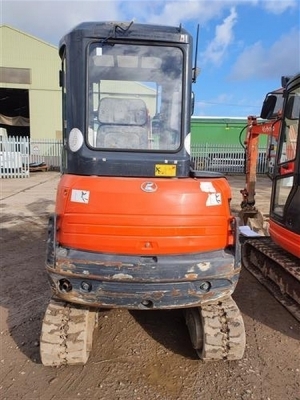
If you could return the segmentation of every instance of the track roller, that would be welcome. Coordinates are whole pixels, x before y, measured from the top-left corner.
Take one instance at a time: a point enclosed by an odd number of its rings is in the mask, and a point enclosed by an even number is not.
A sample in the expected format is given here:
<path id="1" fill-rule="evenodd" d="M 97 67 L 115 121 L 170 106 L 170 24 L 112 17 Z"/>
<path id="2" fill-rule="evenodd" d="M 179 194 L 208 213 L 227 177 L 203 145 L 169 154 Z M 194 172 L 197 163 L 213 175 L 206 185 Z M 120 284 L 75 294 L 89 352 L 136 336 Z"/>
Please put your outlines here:
<path id="1" fill-rule="evenodd" d="M 233 299 L 230 297 L 218 302 L 195 308 L 190 308 L 185 310 L 185 317 L 189 332 L 192 344 L 200 359 L 207 361 L 222 360 L 238 360 L 242 358 L 244 353 L 246 342 L 245 332 L 243 319 L 239 309 Z"/>
<path id="2" fill-rule="evenodd" d="M 40 341 L 40 354 L 43 365 L 48 366 L 70 365 L 81 364 L 86 364 L 92 347 L 93 334 L 97 321 L 97 311 L 86 307 L 68 303 L 67 302 L 51 299 L 44 316 Z"/>

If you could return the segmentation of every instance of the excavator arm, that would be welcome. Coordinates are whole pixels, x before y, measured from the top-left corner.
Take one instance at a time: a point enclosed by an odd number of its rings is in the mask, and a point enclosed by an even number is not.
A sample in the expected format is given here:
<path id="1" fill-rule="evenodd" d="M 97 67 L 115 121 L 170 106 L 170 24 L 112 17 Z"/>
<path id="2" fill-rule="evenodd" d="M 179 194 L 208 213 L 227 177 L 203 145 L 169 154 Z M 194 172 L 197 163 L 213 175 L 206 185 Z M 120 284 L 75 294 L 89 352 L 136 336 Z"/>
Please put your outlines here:
<path id="1" fill-rule="evenodd" d="M 241 204 L 241 208 L 253 208 L 255 203 L 255 187 L 257 178 L 256 174 L 258 159 L 259 136 L 263 134 L 267 135 L 273 138 L 278 142 L 279 125 L 280 120 L 278 117 L 275 121 L 258 122 L 257 117 L 253 116 L 248 116 L 246 137 L 244 142 L 246 155 L 245 183 L 245 187 L 241 191 L 243 199 Z"/>
<path id="2" fill-rule="evenodd" d="M 257 174 L 257 167 L 259 156 L 259 141 L 260 135 L 268 135 L 268 151 L 267 158 L 270 163 L 272 150 L 277 145 L 280 130 L 281 112 L 281 107 L 283 99 L 283 89 L 279 89 L 271 92 L 267 95 L 262 109 L 261 116 L 262 120 L 260 122 L 256 116 L 248 116 L 247 120 L 246 133 L 243 146 L 245 150 L 245 184 L 244 188 L 240 190 L 242 197 L 241 208 L 239 216 L 243 225 L 248 225 L 257 232 L 264 235 L 267 232 L 263 216 L 259 210 L 255 206 L 255 201 Z"/>

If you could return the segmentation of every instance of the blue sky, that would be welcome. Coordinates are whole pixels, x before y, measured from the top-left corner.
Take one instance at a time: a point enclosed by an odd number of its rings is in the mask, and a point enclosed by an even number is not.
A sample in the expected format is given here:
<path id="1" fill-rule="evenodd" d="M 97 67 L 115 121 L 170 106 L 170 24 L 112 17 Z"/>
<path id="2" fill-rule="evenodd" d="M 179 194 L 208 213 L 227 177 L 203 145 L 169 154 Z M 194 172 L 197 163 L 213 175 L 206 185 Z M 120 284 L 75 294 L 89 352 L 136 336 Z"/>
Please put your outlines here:
<path id="1" fill-rule="evenodd" d="M 194 88 L 196 99 L 195 115 L 206 116 L 245 117 L 249 115 L 259 115 L 262 102 L 266 93 L 280 86 L 281 75 L 293 75 L 300 71 L 300 0 L 172 0 L 139 0 L 81 1 L 39 0 L 35 1 L 23 0 L 0 0 L 2 15 L 2 24 L 6 24 L 39 38 L 57 47 L 61 37 L 74 26 L 83 21 L 109 20 L 128 21 L 134 20 L 140 23 L 154 23 L 172 25 L 182 24 L 195 37 L 198 23 L 200 26 L 198 56 L 197 64 L 201 71 Z"/>

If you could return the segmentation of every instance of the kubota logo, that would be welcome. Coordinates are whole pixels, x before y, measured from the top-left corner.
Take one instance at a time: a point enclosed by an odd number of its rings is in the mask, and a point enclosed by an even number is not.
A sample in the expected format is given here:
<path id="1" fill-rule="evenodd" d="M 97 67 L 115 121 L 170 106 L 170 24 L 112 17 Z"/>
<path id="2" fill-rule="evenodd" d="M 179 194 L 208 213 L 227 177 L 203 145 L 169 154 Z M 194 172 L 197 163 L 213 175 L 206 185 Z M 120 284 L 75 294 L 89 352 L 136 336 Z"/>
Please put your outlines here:
<path id="1" fill-rule="evenodd" d="M 141 189 L 145 192 L 149 192 L 147 193 L 154 192 L 156 191 L 158 187 L 157 187 L 156 183 L 152 182 L 144 182 L 143 184 L 142 182 Z"/>
<path id="2" fill-rule="evenodd" d="M 273 126 L 262 126 L 262 132 L 265 133 L 270 133 L 275 131 L 273 130 L 275 130 Z"/>

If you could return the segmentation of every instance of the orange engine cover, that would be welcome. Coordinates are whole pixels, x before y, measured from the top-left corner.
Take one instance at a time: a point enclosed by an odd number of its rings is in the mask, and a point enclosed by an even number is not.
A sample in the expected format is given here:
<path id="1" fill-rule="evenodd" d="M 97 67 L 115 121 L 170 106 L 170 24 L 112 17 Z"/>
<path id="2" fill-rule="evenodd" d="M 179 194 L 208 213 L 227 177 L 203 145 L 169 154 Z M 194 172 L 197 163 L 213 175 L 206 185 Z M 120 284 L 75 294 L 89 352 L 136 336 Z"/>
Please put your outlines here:
<path id="1" fill-rule="evenodd" d="M 153 179 L 137 178 L 109 177 L 63 175 L 58 187 L 56 207 L 58 222 L 57 240 L 60 245 L 74 249 L 119 254 L 150 255 L 176 254 L 189 253 L 222 249 L 232 243 L 231 221 L 230 206 L 231 191 L 227 181 L 224 177 L 199 179 L 189 178 L 157 178 Z"/>

